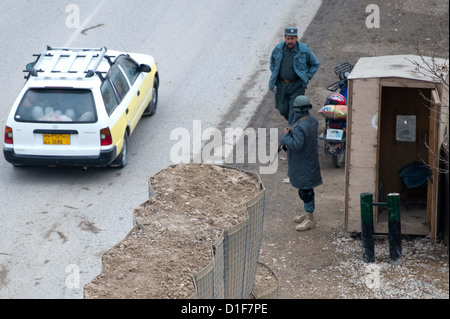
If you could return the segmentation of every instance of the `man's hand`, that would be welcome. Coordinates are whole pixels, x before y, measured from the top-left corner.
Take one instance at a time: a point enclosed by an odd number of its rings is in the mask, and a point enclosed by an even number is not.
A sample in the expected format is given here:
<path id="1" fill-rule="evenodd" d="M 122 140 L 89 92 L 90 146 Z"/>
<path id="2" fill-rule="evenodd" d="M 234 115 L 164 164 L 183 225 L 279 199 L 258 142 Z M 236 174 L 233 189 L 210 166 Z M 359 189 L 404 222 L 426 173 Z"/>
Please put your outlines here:
<path id="1" fill-rule="evenodd" d="M 289 132 L 290 131 L 290 127 L 286 127 L 284 130 L 283 134 L 285 134 Z"/>

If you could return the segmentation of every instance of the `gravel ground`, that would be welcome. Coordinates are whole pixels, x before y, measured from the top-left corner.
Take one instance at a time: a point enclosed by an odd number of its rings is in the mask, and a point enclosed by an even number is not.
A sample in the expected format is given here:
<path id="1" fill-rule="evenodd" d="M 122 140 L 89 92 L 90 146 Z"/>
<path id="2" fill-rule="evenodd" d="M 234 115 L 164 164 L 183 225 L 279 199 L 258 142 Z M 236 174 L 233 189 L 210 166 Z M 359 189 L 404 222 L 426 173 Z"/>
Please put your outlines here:
<path id="1" fill-rule="evenodd" d="M 447 248 L 440 244 L 435 245 L 426 238 L 410 237 L 402 240 L 402 265 L 390 265 L 388 240 L 384 238 L 375 241 L 378 260 L 374 263 L 365 263 L 361 257 L 362 248 L 361 241 L 350 238 L 336 238 L 332 243 L 336 250 L 346 256 L 336 265 L 330 266 L 328 270 L 334 271 L 337 279 L 344 279 L 348 289 L 341 289 L 341 298 L 365 298 L 388 299 L 449 299 L 448 282 L 448 259 Z"/>

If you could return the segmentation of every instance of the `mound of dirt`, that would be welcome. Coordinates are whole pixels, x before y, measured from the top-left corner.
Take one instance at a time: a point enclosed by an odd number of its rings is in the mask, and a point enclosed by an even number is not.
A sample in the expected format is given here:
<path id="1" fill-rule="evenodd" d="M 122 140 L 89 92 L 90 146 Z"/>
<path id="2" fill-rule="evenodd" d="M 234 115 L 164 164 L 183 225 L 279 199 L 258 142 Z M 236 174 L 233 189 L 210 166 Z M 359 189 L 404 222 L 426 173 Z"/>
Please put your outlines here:
<path id="1" fill-rule="evenodd" d="M 223 231 L 244 221 L 247 217 L 245 204 L 261 192 L 262 188 L 261 182 L 251 175 L 239 170 L 220 166 L 199 164 L 188 164 L 169 167 L 150 178 L 150 191 L 155 195 L 134 210 L 136 225 L 124 240 L 105 253 L 102 261 L 103 269 L 102 273 L 85 286 L 84 293 L 86 299 L 107 298 L 130 298 L 170 299 L 189 298 L 196 292 L 192 276 L 207 266 L 212 260 L 212 247 Z"/>

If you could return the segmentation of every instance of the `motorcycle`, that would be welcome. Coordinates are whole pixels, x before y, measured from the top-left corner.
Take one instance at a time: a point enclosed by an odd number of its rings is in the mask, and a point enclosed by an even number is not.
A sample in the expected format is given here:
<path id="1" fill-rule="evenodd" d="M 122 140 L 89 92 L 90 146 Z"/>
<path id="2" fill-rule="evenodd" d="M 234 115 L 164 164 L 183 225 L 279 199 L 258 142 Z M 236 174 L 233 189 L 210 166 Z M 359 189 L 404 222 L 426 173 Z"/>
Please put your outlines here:
<path id="1" fill-rule="evenodd" d="M 339 168 L 345 164 L 346 140 L 346 129 L 347 107 L 347 79 L 354 66 L 348 62 L 346 62 L 334 68 L 334 71 L 339 80 L 331 84 L 326 89 L 335 93 L 328 96 L 323 106 L 318 112 L 325 117 L 325 128 L 323 133 L 319 138 L 325 142 L 324 153 L 331 156 L 334 167 Z"/>

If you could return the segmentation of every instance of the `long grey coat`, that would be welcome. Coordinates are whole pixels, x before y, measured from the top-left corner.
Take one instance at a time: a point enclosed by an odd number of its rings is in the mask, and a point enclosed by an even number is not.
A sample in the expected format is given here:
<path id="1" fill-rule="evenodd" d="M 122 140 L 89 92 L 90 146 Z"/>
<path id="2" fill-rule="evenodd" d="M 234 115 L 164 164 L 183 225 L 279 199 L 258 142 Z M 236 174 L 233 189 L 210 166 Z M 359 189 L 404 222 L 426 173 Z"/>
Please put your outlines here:
<path id="1" fill-rule="evenodd" d="M 318 120 L 313 116 L 309 118 L 301 120 L 287 133 L 282 135 L 281 139 L 281 143 L 286 146 L 288 159 L 288 176 L 293 187 L 300 189 L 312 189 L 322 184 L 322 181 L 319 162 L 318 147 Z M 291 125 L 299 119 L 309 115 L 309 111 L 296 112 L 292 121 Z"/>

